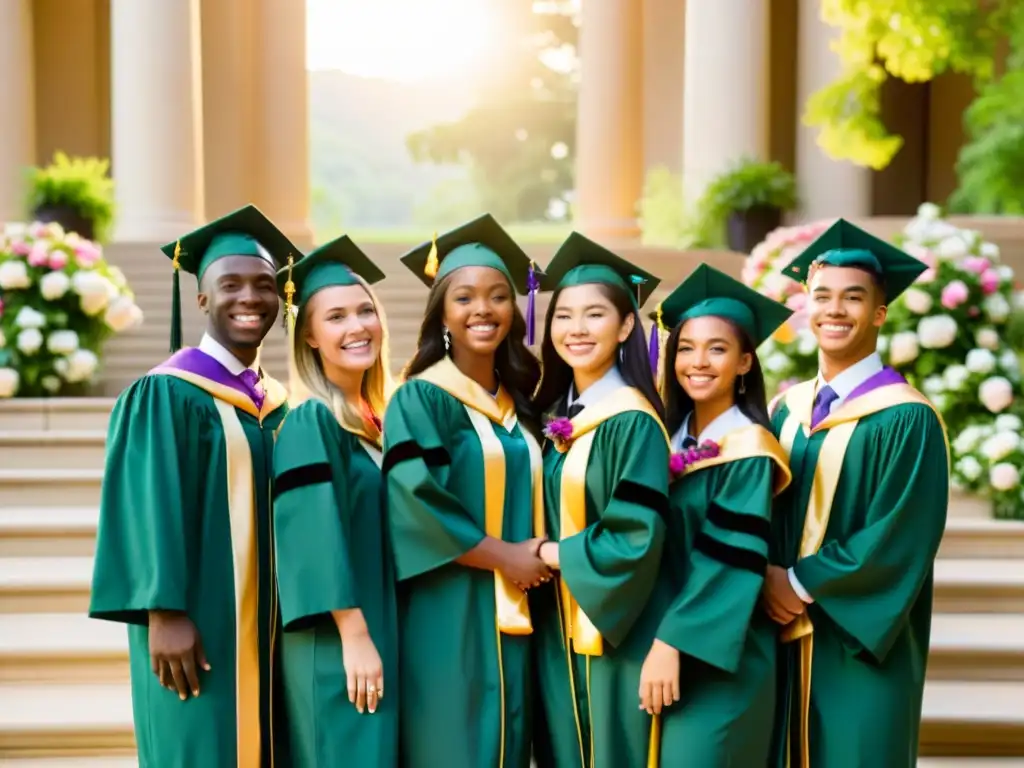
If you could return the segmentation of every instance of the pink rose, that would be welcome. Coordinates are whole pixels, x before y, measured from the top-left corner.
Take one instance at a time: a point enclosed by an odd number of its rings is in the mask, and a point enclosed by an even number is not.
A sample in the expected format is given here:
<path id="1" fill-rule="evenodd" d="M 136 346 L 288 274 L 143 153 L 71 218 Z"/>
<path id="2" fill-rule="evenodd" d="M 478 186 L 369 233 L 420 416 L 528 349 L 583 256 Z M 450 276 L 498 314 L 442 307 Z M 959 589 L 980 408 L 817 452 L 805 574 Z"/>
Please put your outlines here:
<path id="1" fill-rule="evenodd" d="M 96 244 L 91 241 L 84 239 L 74 245 L 77 265 L 84 269 L 92 268 L 102 255 L 102 251 Z"/>
<path id="2" fill-rule="evenodd" d="M 988 259 L 976 256 L 968 256 L 963 259 L 961 265 L 964 270 L 975 274 L 980 275 L 990 268 L 990 263 Z"/>
<path id="3" fill-rule="evenodd" d="M 10 248 L 13 253 L 20 256 L 27 256 L 31 251 L 31 246 L 26 240 L 12 241 Z"/>
<path id="4" fill-rule="evenodd" d="M 905 252 L 914 257 L 925 264 L 930 268 L 934 268 L 937 263 L 936 255 L 928 248 L 915 243 L 909 243 L 904 248 Z"/>
<path id="5" fill-rule="evenodd" d="M 985 294 L 990 294 L 994 293 L 998 290 L 1000 283 L 1000 277 L 996 270 L 989 268 L 980 274 L 980 281 L 982 289 Z"/>
<path id="6" fill-rule="evenodd" d="M 944 307 L 948 309 L 955 309 L 965 302 L 969 296 L 969 290 L 967 286 L 963 281 L 955 280 L 946 285 L 943 289 L 941 295 L 941 302 Z"/>
<path id="7" fill-rule="evenodd" d="M 936 270 L 933 268 L 929 268 L 922 273 L 917 279 L 914 283 L 920 283 L 925 284 L 930 283 L 934 281 L 936 277 Z"/>
<path id="8" fill-rule="evenodd" d="M 3 313 L 3 301 L 1 297 L 0 299 L 0 317 L 2 317 Z"/>
<path id="9" fill-rule="evenodd" d="M 43 244 L 37 244 L 33 245 L 28 255 L 28 262 L 30 266 L 35 267 L 45 266 L 49 260 L 49 252 Z"/>
<path id="10" fill-rule="evenodd" d="M 784 305 L 795 312 L 800 312 L 806 307 L 807 299 L 807 294 L 802 291 L 791 294 L 786 300 Z"/>
<path id="11" fill-rule="evenodd" d="M 52 270 L 63 270 L 68 262 L 68 255 L 63 249 L 56 249 L 49 254 L 49 265 Z"/>
<path id="12" fill-rule="evenodd" d="M 30 236 L 33 238 L 42 238 L 48 235 L 48 225 L 38 221 L 31 224 L 28 231 Z"/>

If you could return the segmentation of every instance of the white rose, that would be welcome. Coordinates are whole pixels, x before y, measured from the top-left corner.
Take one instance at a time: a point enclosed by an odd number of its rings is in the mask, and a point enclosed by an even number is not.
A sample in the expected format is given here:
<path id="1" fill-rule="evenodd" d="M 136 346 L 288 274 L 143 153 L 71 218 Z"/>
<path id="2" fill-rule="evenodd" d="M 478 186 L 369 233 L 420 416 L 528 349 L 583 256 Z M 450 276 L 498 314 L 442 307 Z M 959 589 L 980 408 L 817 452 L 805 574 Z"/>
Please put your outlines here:
<path id="1" fill-rule="evenodd" d="M 999 491 L 1009 491 L 1017 488 L 1020 483 L 1020 472 L 1013 464 L 1001 463 L 992 467 L 990 471 L 989 477 L 992 487 Z"/>
<path id="2" fill-rule="evenodd" d="M 968 352 L 965 362 L 966 367 L 971 373 L 988 374 L 994 370 L 997 362 L 994 354 L 988 349 L 975 348 Z"/>
<path id="3" fill-rule="evenodd" d="M 28 273 L 26 263 L 20 260 L 10 260 L 0 264 L 0 288 L 8 290 L 25 289 L 31 287 L 31 279 Z"/>
<path id="4" fill-rule="evenodd" d="M 128 296 L 121 296 L 114 300 L 107 308 L 104 315 L 104 321 L 114 332 L 121 332 L 142 322 L 142 311 Z"/>
<path id="5" fill-rule="evenodd" d="M 24 354 L 29 355 L 33 355 L 41 348 L 43 341 L 43 337 L 41 332 L 35 328 L 29 328 L 19 332 L 16 341 L 16 347 Z"/>
<path id="6" fill-rule="evenodd" d="M 55 394 L 61 389 L 61 381 L 58 376 L 50 375 L 46 375 L 40 378 L 40 384 L 45 390 L 51 394 Z"/>
<path id="7" fill-rule="evenodd" d="M 983 469 L 980 463 L 973 457 L 968 456 L 963 458 L 957 463 L 956 468 L 959 474 L 969 481 L 975 481 L 980 477 Z"/>
<path id="8" fill-rule="evenodd" d="M 764 367 L 769 371 L 773 373 L 779 373 L 787 368 L 789 364 L 789 359 L 783 352 L 775 352 L 767 357 L 764 361 Z"/>
<path id="9" fill-rule="evenodd" d="M 969 372 L 965 365 L 953 365 L 946 368 L 943 376 L 947 389 L 953 391 L 958 391 L 962 388 L 969 377 Z"/>
<path id="10" fill-rule="evenodd" d="M 797 334 L 797 350 L 800 355 L 808 356 L 814 354 L 818 348 L 818 343 L 812 332 L 808 329 L 801 329 Z"/>
<path id="11" fill-rule="evenodd" d="M 1024 423 L 1018 416 L 1011 414 L 1002 414 L 996 418 L 995 423 L 996 430 L 1001 431 L 1018 432 L 1024 427 Z"/>
<path id="12" fill-rule="evenodd" d="M 1014 308 L 1020 310 L 1024 310 L 1024 291 L 1017 291 L 1012 294 L 1012 300 Z"/>
<path id="13" fill-rule="evenodd" d="M 1001 369 L 1008 374 L 1015 376 L 1020 373 L 1020 361 L 1016 353 L 1012 350 L 1007 350 L 1000 355 L 999 360 L 999 364 Z"/>
<path id="14" fill-rule="evenodd" d="M 85 381 L 91 378 L 97 367 L 98 363 L 98 359 L 96 355 L 89 350 L 79 349 L 64 359 L 67 361 L 67 370 L 63 377 L 70 383 Z"/>
<path id="15" fill-rule="evenodd" d="M 879 335 L 876 345 L 876 351 L 881 354 L 885 354 L 889 350 L 891 342 L 890 337 L 885 335 Z"/>
<path id="16" fill-rule="evenodd" d="M 39 283 L 40 292 L 44 299 L 48 301 L 53 301 L 59 299 L 65 295 L 71 284 L 70 278 L 63 271 L 52 271 L 44 276 Z"/>
<path id="17" fill-rule="evenodd" d="M 926 378 L 924 381 L 922 386 L 925 393 L 930 396 L 937 395 L 945 391 L 945 384 L 941 376 L 934 375 Z"/>
<path id="18" fill-rule="evenodd" d="M 1000 343 L 999 333 L 991 327 L 985 327 L 976 331 L 975 336 L 976 341 L 980 347 L 990 350 L 994 350 L 998 348 Z"/>
<path id="19" fill-rule="evenodd" d="M 66 378 L 69 368 L 69 364 L 67 358 L 59 358 L 54 361 L 54 369 L 60 376 Z"/>
<path id="20" fill-rule="evenodd" d="M 949 408 L 950 402 L 950 397 L 948 393 L 941 393 L 933 396 L 931 399 L 933 404 L 938 411 L 944 412 Z"/>
<path id="21" fill-rule="evenodd" d="M 46 324 L 46 318 L 43 314 L 28 306 L 21 308 L 15 318 L 15 326 L 21 328 L 27 329 L 32 328 L 43 328 Z"/>
<path id="22" fill-rule="evenodd" d="M 917 336 L 913 331 L 905 331 L 894 334 L 890 342 L 889 353 L 889 361 L 891 365 L 896 366 L 903 365 L 911 362 L 917 358 L 919 354 L 919 348 Z"/>
<path id="23" fill-rule="evenodd" d="M 936 252 L 939 258 L 948 259 L 957 259 L 968 255 L 969 251 L 968 246 L 961 234 L 957 233 L 943 238 L 936 249 Z"/>
<path id="24" fill-rule="evenodd" d="M 953 442 L 953 448 L 957 453 L 962 454 L 975 450 L 986 432 L 977 426 L 968 426 L 963 429 Z"/>
<path id="25" fill-rule="evenodd" d="M 22 222 L 9 222 L 5 224 L 3 229 L 4 235 L 10 238 L 22 238 L 26 234 L 28 229 L 26 224 Z"/>
<path id="26" fill-rule="evenodd" d="M 1008 318 L 1011 308 L 1004 296 L 998 293 L 994 293 L 985 298 L 981 304 L 989 320 L 996 323 L 1002 323 Z"/>
<path id="27" fill-rule="evenodd" d="M 1002 282 L 1012 282 L 1015 274 L 1013 268 L 1008 265 L 998 265 L 996 270 Z"/>
<path id="28" fill-rule="evenodd" d="M 90 316 L 94 316 L 107 307 L 113 295 L 117 296 L 117 289 L 111 282 L 94 270 L 82 270 L 74 274 L 72 282 L 75 291 L 81 298 L 81 307 L 83 312 Z"/>
<path id="29" fill-rule="evenodd" d="M 1010 405 L 1013 401 L 1013 391 L 1011 383 L 1004 377 L 996 376 L 984 380 L 979 388 L 979 398 L 984 406 L 992 413 L 999 413 Z"/>
<path id="30" fill-rule="evenodd" d="M 47 349 L 52 353 L 58 355 L 68 355 L 78 349 L 79 341 L 77 333 L 72 330 L 61 330 L 50 333 L 47 339 Z"/>
<path id="31" fill-rule="evenodd" d="M 917 333 L 921 346 L 927 349 L 940 349 L 950 346 L 956 338 L 958 330 L 957 322 L 950 315 L 935 315 L 922 318 L 918 325 Z"/>
<path id="32" fill-rule="evenodd" d="M 933 303 L 933 298 L 925 291 L 919 288 L 912 287 L 905 291 L 903 295 L 904 302 L 908 309 L 915 314 L 922 315 L 926 314 L 931 310 Z"/>
<path id="33" fill-rule="evenodd" d="M 922 219 L 929 220 L 934 220 L 940 218 L 941 214 L 941 210 L 939 206 L 933 203 L 925 202 L 920 205 L 917 211 L 917 216 Z"/>
<path id="34" fill-rule="evenodd" d="M 19 385 L 20 379 L 18 371 L 12 368 L 5 368 L 0 368 L 0 398 L 10 398 L 16 393 Z"/>
<path id="35" fill-rule="evenodd" d="M 0 349 L 4 348 L 6 345 L 6 337 L 1 328 L 0 330 Z"/>
<path id="36" fill-rule="evenodd" d="M 1015 451 L 1020 447 L 1021 439 L 1017 433 L 1006 431 L 1001 431 L 984 441 L 980 449 L 981 452 L 989 461 L 994 462 L 1000 461 Z"/>
<path id="37" fill-rule="evenodd" d="M 990 261 L 998 259 L 1000 256 L 1000 249 L 997 244 L 990 242 L 983 242 L 980 247 L 980 255 L 985 258 L 989 259 Z"/>

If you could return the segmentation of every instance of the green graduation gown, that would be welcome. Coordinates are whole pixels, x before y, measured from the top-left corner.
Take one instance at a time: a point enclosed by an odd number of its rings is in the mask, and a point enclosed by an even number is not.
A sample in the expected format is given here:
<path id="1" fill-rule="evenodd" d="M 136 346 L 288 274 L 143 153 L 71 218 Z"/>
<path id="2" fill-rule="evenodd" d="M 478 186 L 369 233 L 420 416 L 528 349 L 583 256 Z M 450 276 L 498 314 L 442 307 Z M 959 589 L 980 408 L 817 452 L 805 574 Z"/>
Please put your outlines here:
<path id="1" fill-rule="evenodd" d="M 275 481 L 274 528 L 277 573 L 284 633 L 281 643 L 284 700 L 289 722 L 292 763 L 299 768 L 356 765 L 367 768 L 391 768 L 397 764 L 398 710 L 399 699 L 395 583 L 384 515 L 384 499 L 379 447 L 367 436 L 344 430 L 326 404 L 313 398 L 292 409 L 279 431 L 274 460 Z M 383 665 L 385 695 L 374 714 L 360 714 L 348 699 L 342 644 L 330 611 L 360 608 Z"/>
<path id="2" fill-rule="evenodd" d="M 773 559 L 783 566 L 794 566 L 795 576 L 814 600 L 804 615 L 782 630 L 779 701 L 774 764 L 820 768 L 915 768 L 930 633 L 934 560 L 944 530 L 948 499 L 948 454 L 942 422 L 926 399 L 906 383 L 889 384 L 847 401 L 808 433 L 815 383 L 812 379 L 788 390 L 773 410 L 772 423 L 790 457 L 793 483 L 779 499 L 773 534 Z"/>
<path id="3" fill-rule="evenodd" d="M 672 595 L 666 585 L 656 585 L 665 532 L 669 459 L 668 438 L 659 419 L 638 391 L 624 386 L 586 408 L 573 419 L 573 437 L 566 453 L 551 443 L 545 445 L 544 462 L 545 521 L 549 538 L 559 540 L 560 578 L 530 592 L 536 629 L 537 716 L 535 728 L 535 754 L 539 768 L 639 768 L 648 764 L 652 746 L 652 717 L 639 708 L 638 690 L 641 669 L 659 620 Z M 567 462 L 582 466 L 582 488 L 567 487 Z M 584 495 L 585 509 L 563 510 L 563 496 L 569 504 Z M 589 437 L 589 455 L 574 453 L 584 448 Z M 565 530 L 571 519 L 576 532 Z"/>
<path id="4" fill-rule="evenodd" d="M 657 629 L 657 638 L 681 651 L 680 701 L 662 712 L 660 765 L 711 768 L 734 766 L 764 767 L 768 760 L 775 706 L 777 627 L 757 604 L 766 571 L 773 495 L 790 482 L 786 458 L 774 436 L 761 426 L 752 425 L 732 430 L 719 441 L 720 455 L 693 463 L 671 483 L 666 545 L 660 578 L 668 581 L 676 596 Z"/>
<path id="5" fill-rule="evenodd" d="M 524 593 L 511 585 L 518 607 L 499 599 L 497 575 L 454 562 L 488 535 L 518 543 L 534 536 L 534 517 L 540 506 L 540 447 L 516 422 L 513 402 L 503 389 L 494 398 L 446 359 L 401 386 L 391 399 L 384 419 L 384 465 L 388 502 L 388 518 L 399 582 L 400 678 L 400 764 L 406 768 L 526 768 L 530 765 L 529 616 Z M 496 611 L 507 617 L 510 610 L 516 616 L 498 621 Z"/>
<path id="6" fill-rule="evenodd" d="M 272 568 L 271 485 L 274 433 L 286 412 L 284 388 L 265 377 L 266 399 L 259 413 L 249 398 L 214 380 L 166 364 L 135 382 L 117 399 L 110 422 L 89 616 L 127 623 L 135 730 L 140 766 L 158 768 L 258 768 L 286 763 L 280 716 L 274 707 L 274 648 L 279 620 Z M 211 669 L 200 673 L 200 696 L 181 701 L 176 693 L 161 687 L 151 668 L 148 641 L 148 610 L 184 611 L 196 625 Z"/>

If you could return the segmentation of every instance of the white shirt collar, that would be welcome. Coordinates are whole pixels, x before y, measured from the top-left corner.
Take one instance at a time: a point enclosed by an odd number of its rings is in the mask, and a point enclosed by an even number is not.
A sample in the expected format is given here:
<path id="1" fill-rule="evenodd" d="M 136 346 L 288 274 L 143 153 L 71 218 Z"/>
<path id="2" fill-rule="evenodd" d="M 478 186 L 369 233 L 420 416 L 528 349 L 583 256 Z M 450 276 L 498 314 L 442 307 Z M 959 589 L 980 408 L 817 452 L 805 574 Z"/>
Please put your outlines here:
<path id="1" fill-rule="evenodd" d="M 203 352 L 216 360 L 228 370 L 233 376 L 239 376 L 247 367 L 259 374 L 259 352 L 252 365 L 246 366 L 221 344 L 209 335 L 204 333 L 198 348 Z"/>
<path id="2" fill-rule="evenodd" d="M 831 382 L 826 382 L 821 372 L 818 373 L 816 390 L 820 389 L 827 384 L 838 395 L 838 399 L 834 402 L 830 410 L 833 410 L 845 401 L 854 390 L 870 378 L 883 370 L 884 366 L 880 356 L 877 352 L 873 353 L 848 368 L 834 377 Z"/>
<path id="3" fill-rule="evenodd" d="M 699 444 L 708 441 L 719 442 L 728 434 L 736 430 L 749 426 L 754 423 L 737 406 L 733 405 L 704 428 L 696 438 Z M 689 425 L 694 412 L 690 412 L 685 418 L 680 428 L 672 437 L 671 446 L 673 453 L 682 450 L 682 443 L 689 433 Z"/>
<path id="4" fill-rule="evenodd" d="M 578 404 L 584 407 L 597 403 L 605 397 L 620 388 L 628 386 L 617 367 L 613 365 L 599 380 L 595 382 L 577 397 L 574 384 L 570 385 L 567 402 L 567 406 Z"/>

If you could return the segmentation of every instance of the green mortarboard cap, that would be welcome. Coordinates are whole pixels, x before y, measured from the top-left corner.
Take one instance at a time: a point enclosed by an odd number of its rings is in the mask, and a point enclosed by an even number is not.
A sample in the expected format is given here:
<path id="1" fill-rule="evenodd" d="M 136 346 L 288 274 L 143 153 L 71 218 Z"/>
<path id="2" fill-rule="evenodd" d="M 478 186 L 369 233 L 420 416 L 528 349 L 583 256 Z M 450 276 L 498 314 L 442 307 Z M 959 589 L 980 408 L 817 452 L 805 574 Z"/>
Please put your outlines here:
<path id="1" fill-rule="evenodd" d="M 489 213 L 479 217 L 411 250 L 401 257 L 401 262 L 429 287 L 458 268 L 469 266 L 491 267 L 504 273 L 519 294 L 528 294 L 531 259 Z"/>
<path id="2" fill-rule="evenodd" d="M 808 282 L 812 267 L 818 265 L 859 268 L 873 273 L 881 278 L 884 283 L 887 301 L 892 301 L 906 290 L 927 269 L 927 265 L 896 247 L 872 235 L 843 219 L 839 219 L 790 263 L 783 272 L 786 276 L 801 282 Z"/>
<path id="3" fill-rule="evenodd" d="M 274 269 L 284 266 L 290 257 L 302 254 L 277 227 L 253 205 L 247 205 L 207 224 L 161 247 L 161 251 L 172 260 L 174 268 L 173 275 L 171 319 L 171 352 L 181 348 L 181 316 L 179 282 L 179 270 L 184 270 L 200 279 L 212 263 L 227 256 L 250 256 L 269 260 Z"/>
<path id="4" fill-rule="evenodd" d="M 793 313 L 788 307 L 773 300 L 707 264 L 702 264 L 692 273 L 661 302 L 656 312 L 651 313 L 652 318 L 657 319 L 659 314 L 662 325 L 667 328 L 673 328 L 685 321 L 704 316 L 716 316 L 731 321 L 744 330 L 756 347 L 769 338 Z"/>
<path id="5" fill-rule="evenodd" d="M 572 232 L 560 247 L 546 269 L 541 281 L 541 290 L 550 291 L 578 285 L 598 283 L 619 287 L 629 294 L 638 308 L 642 306 L 660 283 L 660 279 L 622 258 L 595 242 L 576 232 Z"/>
<path id="6" fill-rule="evenodd" d="M 280 270 L 277 277 L 279 294 L 287 300 L 286 291 L 288 280 L 292 281 L 295 292 L 291 300 L 293 305 L 300 306 L 319 290 L 332 286 L 357 284 L 356 274 L 372 285 L 384 279 L 385 275 L 346 234 L 323 245 L 293 264 Z"/>

